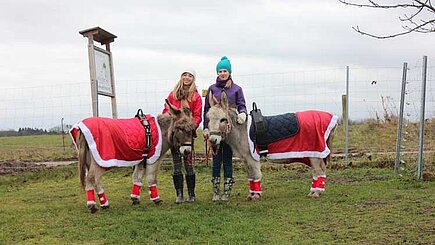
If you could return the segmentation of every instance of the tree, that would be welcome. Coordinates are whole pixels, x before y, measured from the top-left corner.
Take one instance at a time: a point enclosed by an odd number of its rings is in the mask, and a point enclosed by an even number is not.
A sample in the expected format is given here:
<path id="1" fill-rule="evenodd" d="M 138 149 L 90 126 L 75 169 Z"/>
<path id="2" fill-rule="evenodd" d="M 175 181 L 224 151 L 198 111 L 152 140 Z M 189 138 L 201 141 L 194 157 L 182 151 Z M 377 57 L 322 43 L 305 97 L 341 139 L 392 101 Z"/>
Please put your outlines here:
<path id="1" fill-rule="evenodd" d="M 374 38 L 381 39 L 391 38 L 407 34 L 414 32 L 421 33 L 428 33 L 435 32 L 435 7 L 432 5 L 431 0 L 413 0 L 415 1 L 400 0 L 399 3 L 390 5 L 384 4 L 380 4 L 376 1 L 371 0 L 367 0 L 367 3 L 350 2 L 345 0 L 339 0 L 341 3 L 352 6 L 369 8 L 390 9 L 396 9 L 400 8 L 407 9 L 412 9 L 411 14 L 404 14 L 401 16 L 399 16 L 399 20 L 402 24 L 403 32 L 394 33 L 389 35 L 375 35 L 365 31 L 363 31 L 357 26 L 352 27 L 355 31 L 363 35 L 366 35 Z"/>

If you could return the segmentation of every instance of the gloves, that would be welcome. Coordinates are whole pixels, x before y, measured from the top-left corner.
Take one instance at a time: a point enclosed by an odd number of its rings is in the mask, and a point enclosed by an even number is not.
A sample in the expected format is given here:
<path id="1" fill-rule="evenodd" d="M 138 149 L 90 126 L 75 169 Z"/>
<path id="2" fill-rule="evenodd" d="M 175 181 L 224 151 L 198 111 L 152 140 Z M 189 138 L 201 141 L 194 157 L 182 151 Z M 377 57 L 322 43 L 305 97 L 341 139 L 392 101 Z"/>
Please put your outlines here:
<path id="1" fill-rule="evenodd" d="M 244 124 L 247 118 L 247 114 L 244 112 L 240 113 L 239 113 L 237 117 L 237 123 L 240 124 Z"/>
<path id="2" fill-rule="evenodd" d="M 204 139 L 208 140 L 207 139 L 209 138 L 210 134 L 210 132 L 208 128 L 207 128 L 203 130 L 203 135 Z"/>

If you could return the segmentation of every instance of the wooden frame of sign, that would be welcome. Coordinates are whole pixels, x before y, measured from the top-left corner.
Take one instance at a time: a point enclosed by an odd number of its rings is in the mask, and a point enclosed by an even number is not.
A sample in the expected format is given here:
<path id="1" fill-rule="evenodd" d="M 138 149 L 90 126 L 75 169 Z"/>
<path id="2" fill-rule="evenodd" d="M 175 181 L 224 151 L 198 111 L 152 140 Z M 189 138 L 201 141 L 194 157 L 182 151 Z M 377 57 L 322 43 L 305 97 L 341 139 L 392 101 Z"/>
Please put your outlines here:
<path id="1" fill-rule="evenodd" d="M 93 116 L 99 116 L 98 105 L 98 95 L 108 96 L 111 97 L 112 113 L 112 118 L 117 118 L 117 109 L 115 87 L 115 82 L 113 68 L 113 63 L 112 54 L 110 50 L 110 44 L 117 36 L 110 33 L 99 27 L 95 27 L 78 32 L 83 36 L 88 38 L 88 46 L 89 66 L 90 74 L 91 92 Z M 99 42 L 101 45 L 105 45 L 105 49 L 95 46 L 93 41 Z"/>

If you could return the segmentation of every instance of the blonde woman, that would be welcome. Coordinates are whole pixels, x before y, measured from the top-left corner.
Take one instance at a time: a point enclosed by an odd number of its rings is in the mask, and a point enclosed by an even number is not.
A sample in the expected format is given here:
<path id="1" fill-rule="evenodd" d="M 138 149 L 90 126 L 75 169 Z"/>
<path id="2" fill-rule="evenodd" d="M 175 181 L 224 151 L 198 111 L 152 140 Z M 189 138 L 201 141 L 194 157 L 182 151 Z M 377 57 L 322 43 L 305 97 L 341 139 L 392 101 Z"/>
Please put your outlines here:
<path id="1" fill-rule="evenodd" d="M 186 69 L 181 74 L 180 79 L 174 87 L 174 88 L 170 93 L 167 98 L 171 104 L 177 108 L 181 108 L 183 105 L 187 104 L 192 112 L 192 116 L 196 124 L 196 129 L 202 121 L 202 100 L 197 90 L 195 82 L 196 72 L 192 69 Z M 183 202 L 183 186 L 184 180 L 182 170 L 182 164 L 184 163 L 186 174 L 186 182 L 188 193 L 188 202 L 195 202 L 195 173 L 193 167 L 192 154 L 181 154 L 180 150 L 174 147 L 171 147 L 171 152 L 173 160 L 173 181 L 176 192 L 176 199 L 175 203 L 180 204 Z M 169 107 L 165 104 L 163 113 L 170 113 Z"/>

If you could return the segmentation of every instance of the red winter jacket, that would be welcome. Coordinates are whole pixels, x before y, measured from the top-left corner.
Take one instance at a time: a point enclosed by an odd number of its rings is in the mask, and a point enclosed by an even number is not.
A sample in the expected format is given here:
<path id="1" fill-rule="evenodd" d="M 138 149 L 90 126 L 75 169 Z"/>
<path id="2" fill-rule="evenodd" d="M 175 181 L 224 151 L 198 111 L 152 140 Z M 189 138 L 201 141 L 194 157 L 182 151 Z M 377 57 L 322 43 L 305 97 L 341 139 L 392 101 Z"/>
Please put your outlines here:
<path id="1" fill-rule="evenodd" d="M 202 100 L 198 92 L 199 91 L 195 91 L 192 101 L 188 101 L 189 106 L 192 112 L 192 115 L 196 124 L 197 129 L 199 125 L 202 121 Z M 181 108 L 181 100 L 176 100 L 173 95 L 173 91 L 172 93 L 171 91 L 167 98 L 172 105 L 177 108 Z M 162 114 L 169 113 L 171 112 L 165 102 L 164 108 Z"/>

